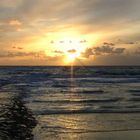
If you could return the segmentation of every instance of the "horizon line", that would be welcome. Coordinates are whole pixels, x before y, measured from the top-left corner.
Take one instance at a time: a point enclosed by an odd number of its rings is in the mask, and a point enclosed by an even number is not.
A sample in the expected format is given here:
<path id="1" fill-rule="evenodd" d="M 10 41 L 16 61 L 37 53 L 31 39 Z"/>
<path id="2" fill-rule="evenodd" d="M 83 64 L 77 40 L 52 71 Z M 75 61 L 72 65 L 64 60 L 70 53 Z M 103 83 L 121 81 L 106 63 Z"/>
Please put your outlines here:
<path id="1" fill-rule="evenodd" d="M 68 67 L 73 66 L 71 65 L 0 65 L 0 67 Z M 132 66 L 136 67 L 140 67 L 140 65 L 133 65 L 129 64 L 131 65 L 84 65 L 84 67 L 125 67 Z M 75 67 L 83 67 L 82 65 L 73 65 L 74 68 Z"/>

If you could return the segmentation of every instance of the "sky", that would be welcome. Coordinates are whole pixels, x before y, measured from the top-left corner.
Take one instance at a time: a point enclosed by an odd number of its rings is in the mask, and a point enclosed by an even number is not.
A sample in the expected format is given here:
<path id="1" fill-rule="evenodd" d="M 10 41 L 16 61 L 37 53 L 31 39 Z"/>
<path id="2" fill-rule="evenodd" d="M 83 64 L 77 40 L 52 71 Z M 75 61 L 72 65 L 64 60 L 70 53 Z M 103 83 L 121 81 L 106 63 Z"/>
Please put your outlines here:
<path id="1" fill-rule="evenodd" d="M 140 65 L 140 11 L 139 13 L 140 5 L 140 0 L 67 0 L 0 0 L 0 65 L 71 65 L 69 64 L 78 65 L 82 64 L 87 65 Z"/>

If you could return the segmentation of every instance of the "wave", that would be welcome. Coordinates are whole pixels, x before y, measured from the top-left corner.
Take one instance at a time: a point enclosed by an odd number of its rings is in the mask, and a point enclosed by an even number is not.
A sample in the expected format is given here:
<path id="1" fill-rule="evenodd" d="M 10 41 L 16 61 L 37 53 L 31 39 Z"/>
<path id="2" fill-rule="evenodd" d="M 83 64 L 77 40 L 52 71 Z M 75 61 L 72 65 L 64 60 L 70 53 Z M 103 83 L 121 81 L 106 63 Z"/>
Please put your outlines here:
<path id="1" fill-rule="evenodd" d="M 85 94 L 102 94 L 106 92 L 102 90 L 84 90 L 82 91 L 72 91 L 72 93 Z"/>
<path id="2" fill-rule="evenodd" d="M 108 102 L 106 103 L 112 102 L 116 102 L 121 100 L 121 98 L 111 98 L 109 99 L 97 99 L 83 100 L 49 100 L 45 101 L 37 100 L 33 100 L 33 102 L 44 103 L 72 103 L 70 104 L 75 103 L 103 103 Z"/>
<path id="3" fill-rule="evenodd" d="M 0 79 L 0 87 L 4 86 L 11 83 L 9 82 L 11 81 L 6 80 Z"/>
<path id="4" fill-rule="evenodd" d="M 79 78 L 75 79 L 74 78 L 75 82 L 79 83 L 82 82 L 80 83 L 85 82 L 101 83 L 134 83 L 132 82 L 139 83 L 140 82 L 140 78 L 100 78 L 102 77 L 98 78 L 94 77 L 92 78 Z"/>
<path id="5" fill-rule="evenodd" d="M 138 98 L 133 98 L 129 99 L 129 101 L 140 102 L 140 98 L 136 97 Z"/>
<path id="6" fill-rule="evenodd" d="M 140 90 L 138 89 L 131 89 L 133 90 L 128 90 L 128 92 L 135 93 L 140 93 Z"/>
<path id="7" fill-rule="evenodd" d="M 43 129 L 47 129 L 47 132 L 52 132 L 67 133 L 97 133 L 106 132 L 110 132 L 125 131 L 139 131 L 140 130 L 139 126 L 138 128 L 124 128 L 126 127 L 122 128 L 108 129 L 95 129 L 97 130 L 93 129 L 87 129 L 73 128 L 60 126 L 50 125 L 45 126 L 47 125 L 43 126 L 40 127 Z"/>
<path id="8" fill-rule="evenodd" d="M 91 66 L 93 67 L 74 67 L 74 74 L 73 76 L 77 78 L 80 77 L 101 77 L 110 78 L 108 77 L 117 78 L 115 77 L 119 78 L 123 77 L 128 78 L 140 78 L 140 67 L 135 66 L 129 67 L 97 67 Z M 42 78 L 43 80 L 43 76 L 45 78 L 70 78 L 70 67 L 0 67 L 0 73 L 3 73 L 3 75 L 10 75 L 14 77 L 17 77 L 17 75 L 21 77 L 22 76 L 28 78 L 27 76 L 31 77 Z"/>
<path id="9" fill-rule="evenodd" d="M 129 110 L 131 109 L 127 110 L 110 110 L 106 109 L 94 110 L 90 110 L 84 109 L 86 110 L 48 110 L 38 111 L 34 111 L 34 114 L 37 115 L 53 115 L 57 114 L 55 115 L 59 114 L 57 115 L 66 114 L 64 115 L 68 114 L 66 115 L 71 114 L 92 114 L 97 113 L 101 114 L 104 113 L 102 114 L 106 113 L 110 113 L 108 114 L 112 113 L 115 114 L 115 113 L 119 114 L 126 113 L 140 113 L 140 110 Z"/>
<path id="10" fill-rule="evenodd" d="M 134 93 L 130 95 L 134 96 L 140 96 L 140 94 L 138 93 Z"/>
<path id="11" fill-rule="evenodd" d="M 82 129 L 75 129 L 62 127 L 56 126 L 42 126 L 42 129 L 48 129 L 47 132 L 54 132 L 65 133 L 69 134 L 67 133 L 99 133 L 114 132 L 121 132 L 124 131 L 122 132 L 127 131 L 139 131 L 140 129 L 140 128 L 131 128 L 117 129 L 111 129 L 97 130 Z"/>

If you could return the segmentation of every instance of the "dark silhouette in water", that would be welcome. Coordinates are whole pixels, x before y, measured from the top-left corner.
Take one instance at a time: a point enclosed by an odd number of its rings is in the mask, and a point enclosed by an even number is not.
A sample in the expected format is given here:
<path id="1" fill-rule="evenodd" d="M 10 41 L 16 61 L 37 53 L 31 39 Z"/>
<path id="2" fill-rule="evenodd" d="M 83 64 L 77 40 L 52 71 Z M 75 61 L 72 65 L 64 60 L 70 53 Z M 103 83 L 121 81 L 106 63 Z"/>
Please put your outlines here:
<path id="1" fill-rule="evenodd" d="M 0 111 L 0 112 L 4 112 L 0 114 L 0 139 L 5 140 L 33 140 L 32 130 L 36 125 L 37 123 L 35 119 L 32 115 L 32 114 L 24 105 L 22 101 L 18 98 L 14 98 L 12 101 L 12 104 L 8 106 L 2 111 Z"/>

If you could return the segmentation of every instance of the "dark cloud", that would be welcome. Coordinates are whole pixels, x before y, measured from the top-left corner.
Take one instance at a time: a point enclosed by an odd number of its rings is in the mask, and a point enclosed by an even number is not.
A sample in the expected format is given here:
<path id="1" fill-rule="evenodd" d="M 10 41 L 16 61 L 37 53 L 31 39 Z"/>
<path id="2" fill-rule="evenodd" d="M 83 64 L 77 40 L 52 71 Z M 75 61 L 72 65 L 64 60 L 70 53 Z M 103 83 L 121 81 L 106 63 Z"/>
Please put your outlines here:
<path id="1" fill-rule="evenodd" d="M 132 45 L 136 43 L 134 42 L 127 42 L 127 44 L 128 44 Z"/>
<path id="2" fill-rule="evenodd" d="M 47 19 L 46 21 L 53 19 L 60 19 L 57 21 L 66 22 L 71 20 L 72 21 L 79 21 L 84 23 L 94 24 L 92 23 L 97 24 L 114 23 L 118 20 L 131 20 L 135 18 L 140 18 L 139 13 L 139 7 L 140 1 L 138 0 L 103 0 L 87 0 L 89 1 L 81 0 L 73 0 L 69 1 L 63 0 L 46 0 L 19 0 L 15 0 L 16 1 L 11 3 L 15 4 L 15 6 L 9 7 L 4 5 L 0 6 L 0 18 L 11 18 L 15 17 L 15 18 L 23 20 L 25 22 L 30 22 L 31 24 L 31 19 L 34 20 Z"/>
<path id="3" fill-rule="evenodd" d="M 122 54 L 125 50 L 125 48 L 116 48 L 112 46 L 106 45 L 102 45 L 104 46 L 94 48 L 93 51 L 94 49 L 94 54 L 97 55 L 111 54 Z"/>
<path id="4" fill-rule="evenodd" d="M 31 59 L 38 58 L 37 61 L 38 63 L 38 60 L 42 60 L 44 64 L 44 59 L 46 63 L 51 65 L 52 64 L 56 64 L 56 65 L 61 63 L 63 61 L 64 57 L 63 55 L 59 56 L 47 56 L 44 51 L 41 51 L 37 52 L 1 52 L 0 54 L 0 58 L 6 59 L 5 58 L 9 60 L 14 60 L 10 58 L 14 58 L 19 57 L 25 59 L 23 60 L 28 60 L 29 58 Z M 41 62 L 40 62 L 41 64 L 43 63 Z"/>
<path id="5" fill-rule="evenodd" d="M 126 45 L 130 46 L 134 46 L 138 47 L 139 38 L 140 30 L 140 16 L 139 12 L 140 4 L 140 0 L 72 0 L 68 1 L 64 0 L 5 0 L 0 0 L 0 43 L 3 43 L 0 46 L 0 50 L 5 50 L 5 53 L 0 53 L 0 57 L 12 57 L 33 56 L 31 57 L 41 56 L 45 57 L 44 53 L 32 52 L 19 52 L 25 49 L 14 47 L 15 51 L 20 51 L 18 52 L 7 52 L 11 50 L 11 42 L 18 40 L 23 40 L 20 42 L 14 44 L 19 47 L 27 39 L 27 43 L 25 47 L 32 46 L 33 43 L 44 35 L 49 38 L 50 34 L 54 34 L 58 31 L 66 32 L 70 29 L 80 33 L 80 35 L 88 35 L 93 34 L 93 39 L 99 32 L 99 41 L 102 37 L 103 40 L 107 38 L 108 42 L 104 42 L 102 46 L 92 48 L 88 48 L 82 55 L 87 58 L 92 55 L 101 56 L 107 56 L 112 55 L 112 58 L 120 54 L 124 54 Z M 123 40 L 114 44 L 110 43 L 113 38 L 117 38 L 115 37 L 124 39 Z M 48 60 L 55 60 L 56 62 L 56 57 L 47 57 Z M 63 50 L 57 51 L 57 50 L 53 53 L 63 54 Z M 132 52 L 139 55 L 139 49 L 135 50 Z M 69 50 L 68 53 L 75 53 L 75 50 Z M 121 47 L 115 47 L 115 44 L 121 44 Z M 86 43 L 87 41 L 81 40 L 80 43 Z M 42 43 L 37 49 L 43 48 Z M 33 40 L 29 38 L 35 37 L 36 38 Z M 128 59 L 125 61 L 129 63 Z M 53 40 L 51 43 L 54 44 Z"/>
<path id="6" fill-rule="evenodd" d="M 54 53 L 61 54 L 65 53 L 64 52 L 57 50 L 55 50 Z"/>
<path id="7" fill-rule="evenodd" d="M 114 46 L 116 45 L 113 43 L 104 42 L 103 44 L 105 45 Z"/>
<path id="8" fill-rule="evenodd" d="M 125 49 L 126 48 L 117 48 L 113 46 L 116 44 L 110 43 L 103 43 L 104 45 L 99 47 L 95 47 L 86 49 L 84 53 L 82 53 L 82 55 L 83 57 L 88 58 L 93 55 L 111 55 L 115 54 L 117 54 L 115 55 L 124 53 Z"/>
<path id="9" fill-rule="evenodd" d="M 20 47 L 14 46 L 11 48 L 21 50 L 24 48 Z"/>
<path id="10" fill-rule="evenodd" d="M 82 57 L 88 58 L 93 55 L 94 55 L 93 50 L 93 48 L 88 48 L 85 50 L 86 51 L 82 53 Z"/>
<path id="11" fill-rule="evenodd" d="M 113 53 L 116 54 L 120 54 L 124 53 L 125 49 L 126 48 L 117 48 L 113 50 Z"/>
<path id="12" fill-rule="evenodd" d="M 67 51 L 70 53 L 76 53 L 76 50 L 74 49 L 72 49 Z"/>
<path id="13" fill-rule="evenodd" d="M 94 48 L 94 54 L 98 55 L 105 54 L 110 54 L 114 52 L 114 47 L 106 45 L 103 46 Z"/>
<path id="14" fill-rule="evenodd" d="M 1 52 L 0 54 L 0 58 L 8 58 L 21 57 L 44 57 L 45 56 L 44 52 L 40 51 L 42 52 Z"/>
<path id="15" fill-rule="evenodd" d="M 40 29 L 45 29 L 49 30 L 51 26 L 52 29 L 56 26 L 67 25 L 72 26 L 72 24 L 77 25 L 82 25 L 86 28 L 80 31 L 82 32 L 91 32 L 95 30 L 98 32 L 98 31 L 102 31 L 107 29 L 110 28 L 120 29 L 120 26 L 124 26 L 129 25 L 131 20 L 133 22 L 131 23 L 139 24 L 138 22 L 140 19 L 139 9 L 140 1 L 138 0 L 86 0 L 88 1 L 82 0 L 72 0 L 70 1 L 62 0 L 15 0 L 14 1 L 4 0 L 7 2 L 0 2 L 0 20 L 6 22 L 7 22 L 14 19 L 14 23 L 13 21 L 12 24 L 20 25 L 21 23 L 22 27 L 22 28 L 26 29 L 27 32 L 23 32 L 27 35 L 34 31 L 36 34 Z M 10 31 L 14 29 L 9 26 L 10 25 L 6 25 L 5 29 L 8 33 L 13 31 Z M 121 28 L 124 29 L 124 27 Z"/>

